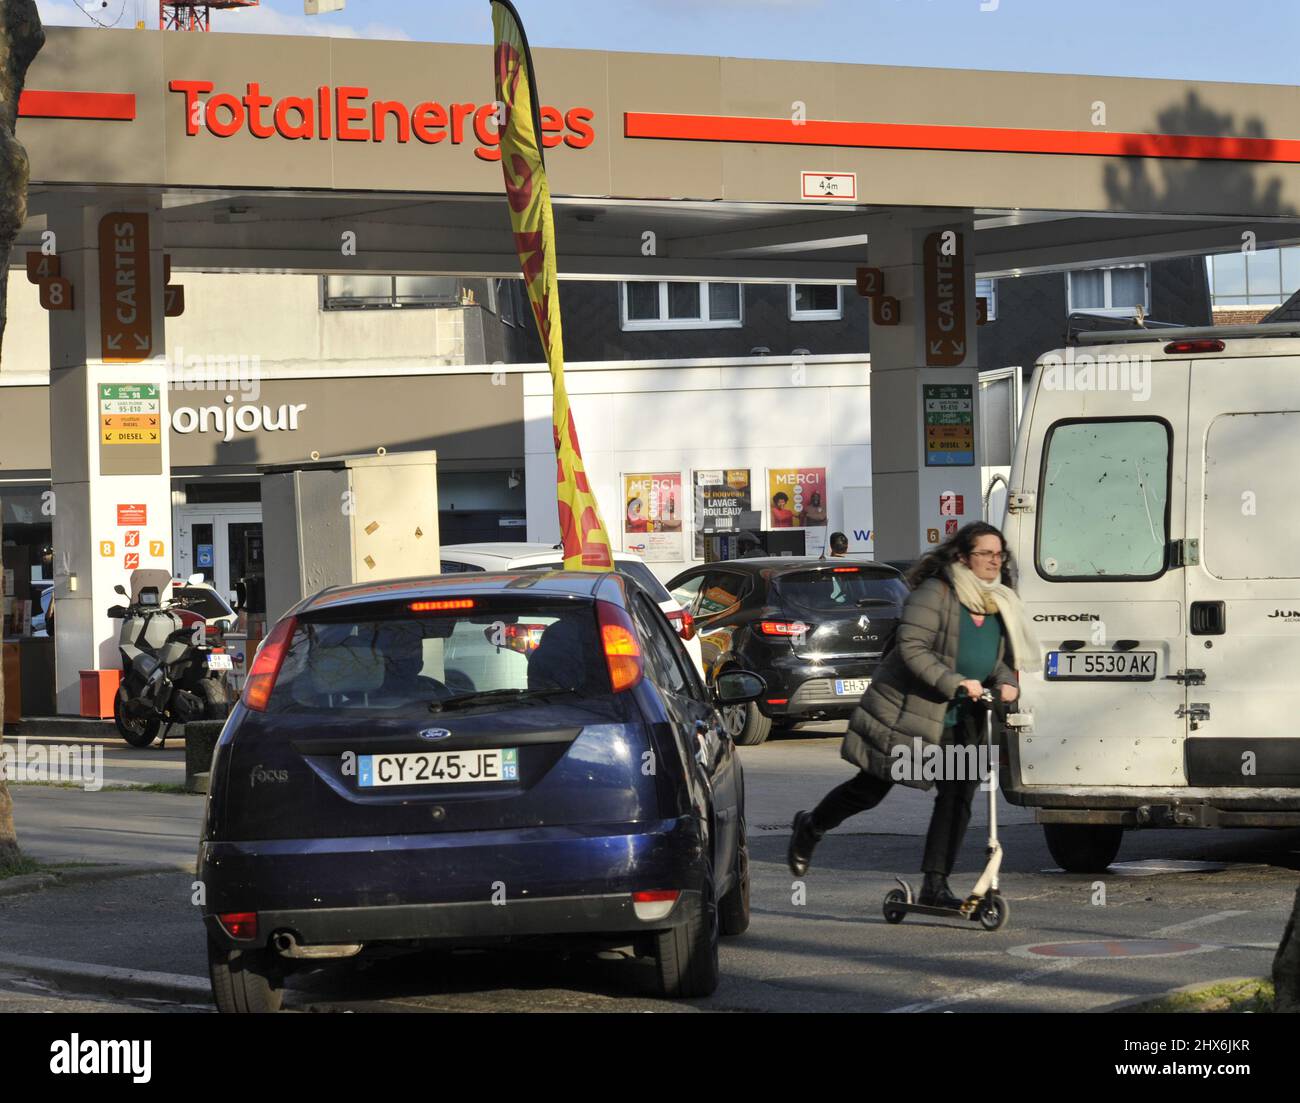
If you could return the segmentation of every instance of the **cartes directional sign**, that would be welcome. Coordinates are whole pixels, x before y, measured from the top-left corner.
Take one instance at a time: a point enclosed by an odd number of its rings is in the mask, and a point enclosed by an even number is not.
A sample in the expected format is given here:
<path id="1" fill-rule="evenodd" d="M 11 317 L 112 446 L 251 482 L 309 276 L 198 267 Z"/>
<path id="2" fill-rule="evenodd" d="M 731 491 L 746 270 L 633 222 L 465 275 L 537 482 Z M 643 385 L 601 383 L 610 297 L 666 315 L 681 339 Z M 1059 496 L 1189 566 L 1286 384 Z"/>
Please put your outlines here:
<path id="1" fill-rule="evenodd" d="M 961 365 L 966 357 L 966 316 L 964 266 L 964 238 L 962 233 L 954 229 L 933 232 L 925 238 L 923 250 L 925 329 L 925 362 L 927 366 L 949 367 Z"/>
<path id="2" fill-rule="evenodd" d="M 153 329 L 148 217 L 145 213 L 119 212 L 105 215 L 100 221 L 99 238 L 101 359 L 107 362 L 138 362 L 151 357 Z"/>

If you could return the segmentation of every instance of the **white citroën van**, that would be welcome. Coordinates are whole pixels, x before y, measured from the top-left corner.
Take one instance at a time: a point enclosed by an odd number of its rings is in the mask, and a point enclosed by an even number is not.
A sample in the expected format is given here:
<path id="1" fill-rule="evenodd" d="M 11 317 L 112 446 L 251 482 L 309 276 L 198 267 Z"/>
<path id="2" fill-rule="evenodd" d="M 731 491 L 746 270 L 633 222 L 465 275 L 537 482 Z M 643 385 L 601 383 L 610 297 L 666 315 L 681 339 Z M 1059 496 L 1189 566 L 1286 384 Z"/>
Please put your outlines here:
<path id="1" fill-rule="evenodd" d="M 1125 827 L 1283 827 L 1300 825 L 1300 345 L 1300 325 L 1175 328 L 1084 334 L 1077 345 L 1039 359 L 1025 407 L 1011 475 L 1004 531 L 1018 568 L 1018 587 L 1044 647 L 1045 669 L 1024 682 L 1023 711 L 1008 730 L 1006 795 L 1012 803 L 1036 808 L 1054 859 L 1069 872 L 1100 872 L 1116 857 Z"/>

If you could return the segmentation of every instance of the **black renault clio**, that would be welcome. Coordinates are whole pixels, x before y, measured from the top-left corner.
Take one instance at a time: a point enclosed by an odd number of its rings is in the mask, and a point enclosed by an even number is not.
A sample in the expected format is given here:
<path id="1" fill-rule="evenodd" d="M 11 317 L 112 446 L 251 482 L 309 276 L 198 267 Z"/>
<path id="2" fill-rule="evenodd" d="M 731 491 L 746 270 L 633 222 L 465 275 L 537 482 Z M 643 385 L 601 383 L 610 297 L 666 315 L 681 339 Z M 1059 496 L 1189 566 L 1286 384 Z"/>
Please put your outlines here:
<path id="1" fill-rule="evenodd" d="M 707 689 L 655 601 L 623 575 L 531 571 L 439 577 L 326 590 L 303 602 L 277 623 L 257 653 L 243 692 L 216 748 L 198 860 L 214 997 L 222 1011 L 275 1010 L 291 969 L 387 944 L 468 947 L 559 937 L 652 958 L 665 996 L 707 996 L 718 982 L 717 936 L 742 932 L 749 923 L 749 882 L 742 773 L 717 709 L 761 694 L 762 679 L 746 671 Z"/>
<path id="2" fill-rule="evenodd" d="M 846 718 L 860 699 L 897 624 L 909 588 L 896 568 L 872 561 L 779 557 L 745 559 L 708 564 L 682 572 L 668 583 L 668 589 L 696 621 L 706 674 L 712 679 L 731 669 L 748 669 L 762 675 L 768 690 L 754 701 L 729 705 L 723 711 L 724 721 L 737 744 L 762 744 L 775 726 L 787 726 L 800 721 Z"/>

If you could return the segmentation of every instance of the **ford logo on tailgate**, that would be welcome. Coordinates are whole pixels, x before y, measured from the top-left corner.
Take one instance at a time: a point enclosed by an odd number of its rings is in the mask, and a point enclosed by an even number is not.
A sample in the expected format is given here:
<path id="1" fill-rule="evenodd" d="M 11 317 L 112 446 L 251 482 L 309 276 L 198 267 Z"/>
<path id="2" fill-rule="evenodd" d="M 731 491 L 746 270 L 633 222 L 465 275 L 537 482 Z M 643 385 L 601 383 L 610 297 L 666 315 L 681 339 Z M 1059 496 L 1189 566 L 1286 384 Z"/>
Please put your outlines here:
<path id="1" fill-rule="evenodd" d="M 437 741 L 445 739 L 451 736 L 451 731 L 441 728 L 430 728 L 419 731 L 419 737 L 427 741 Z"/>

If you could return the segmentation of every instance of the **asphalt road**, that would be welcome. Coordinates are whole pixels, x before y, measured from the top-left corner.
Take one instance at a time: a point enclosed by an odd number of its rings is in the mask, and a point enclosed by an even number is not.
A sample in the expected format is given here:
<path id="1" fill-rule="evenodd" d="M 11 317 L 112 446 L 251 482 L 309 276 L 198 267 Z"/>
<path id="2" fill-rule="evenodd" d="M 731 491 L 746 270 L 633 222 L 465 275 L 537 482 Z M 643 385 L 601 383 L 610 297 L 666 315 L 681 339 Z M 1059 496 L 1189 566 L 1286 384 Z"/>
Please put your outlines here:
<path id="1" fill-rule="evenodd" d="M 821 843 L 801 893 L 783 860 L 790 817 L 852 771 L 838 759 L 838 739 L 823 732 L 806 732 L 742 752 L 747 781 L 753 880 L 751 929 L 722 945 L 722 984 L 710 999 L 672 1004 L 650 995 L 648 970 L 642 963 L 520 951 L 465 954 L 405 954 L 333 966 L 295 979 L 292 1000 L 302 1008 L 355 1010 L 571 1010 L 1092 1011 L 1200 981 L 1267 974 L 1295 891 L 1300 863 L 1300 831 L 1146 832 L 1129 834 L 1116 867 L 1100 878 L 1055 872 L 1040 831 L 1026 814 L 1003 805 L 1004 890 L 1013 912 L 1008 926 L 990 934 L 974 924 L 912 916 L 896 927 L 884 923 L 879 906 L 896 873 L 915 878 L 932 796 L 899 788 L 876 809 L 848 822 Z M 205 975 L 203 934 L 190 903 L 194 838 L 201 812 L 200 798 L 163 794 L 15 787 L 16 816 L 24 848 L 40 857 L 162 861 L 172 869 L 118 881 L 74 886 L 0 900 L 0 951 L 197 976 Z M 984 811 L 978 808 L 953 884 L 960 892 L 983 863 Z M 7 990 L 18 999 L 0 977 L 0 1010 Z"/>

